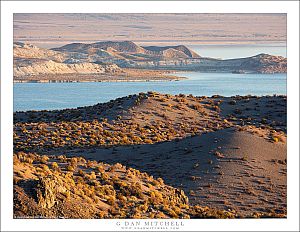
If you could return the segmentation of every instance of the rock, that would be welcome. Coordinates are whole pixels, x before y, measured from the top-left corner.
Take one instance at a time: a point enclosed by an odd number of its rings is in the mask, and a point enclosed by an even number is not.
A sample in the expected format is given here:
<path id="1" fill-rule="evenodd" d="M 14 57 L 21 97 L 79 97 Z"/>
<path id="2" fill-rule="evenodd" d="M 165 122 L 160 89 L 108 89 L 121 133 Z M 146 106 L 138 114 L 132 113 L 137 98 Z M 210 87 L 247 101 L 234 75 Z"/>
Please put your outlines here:
<path id="1" fill-rule="evenodd" d="M 57 177 L 53 175 L 49 175 L 49 176 L 39 178 L 37 186 L 37 193 L 38 205 L 45 209 L 49 209 L 53 207 L 56 203 L 57 194 L 60 193 L 65 193 L 68 191 L 63 185 L 62 181 Z"/>

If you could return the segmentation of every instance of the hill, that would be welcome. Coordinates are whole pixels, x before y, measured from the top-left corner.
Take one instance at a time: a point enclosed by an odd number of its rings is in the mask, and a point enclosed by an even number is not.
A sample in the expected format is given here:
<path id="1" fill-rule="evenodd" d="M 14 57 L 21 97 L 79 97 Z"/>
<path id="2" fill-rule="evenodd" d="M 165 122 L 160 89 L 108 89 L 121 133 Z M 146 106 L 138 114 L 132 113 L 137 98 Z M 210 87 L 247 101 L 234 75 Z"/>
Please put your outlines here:
<path id="1" fill-rule="evenodd" d="M 233 212 L 242 217 L 250 217 L 254 215 L 271 214 L 286 215 L 286 96 L 266 96 L 262 97 L 248 96 L 240 96 L 230 97 L 214 96 L 210 98 L 181 95 L 175 96 L 149 92 L 121 98 L 105 103 L 80 108 L 50 111 L 38 111 L 18 112 L 14 113 L 14 153 L 23 152 L 44 155 L 51 157 L 64 155 L 68 158 L 81 157 L 90 160 L 95 160 L 111 165 L 118 163 L 147 173 L 157 178 L 162 178 L 165 184 L 184 191 L 189 200 L 190 207 L 198 205 L 205 207 Z"/>
<path id="2" fill-rule="evenodd" d="M 92 48 L 88 48 L 88 54 L 84 54 L 84 52 L 82 44 L 76 44 L 66 45 L 66 49 L 62 49 L 62 52 L 39 48 L 30 44 L 20 43 L 14 43 L 14 82 L 70 82 L 93 81 L 130 81 L 173 80 L 183 79 L 182 78 L 169 75 L 164 75 L 171 72 L 166 71 L 123 69 L 113 62 L 109 62 L 113 59 L 119 63 L 130 62 L 121 56 L 119 56 L 117 51 L 113 47 L 107 47 L 107 51 L 103 50 L 104 49 L 97 50 L 96 55 L 93 55 Z M 75 50 L 79 52 L 65 52 L 65 50 Z M 101 56 L 104 60 L 99 61 L 97 57 Z M 108 42 L 104 44 L 108 46 Z"/>
<path id="3" fill-rule="evenodd" d="M 14 59 L 20 58 L 25 59 L 40 59 L 51 60 L 57 62 L 63 62 L 65 59 L 66 55 L 62 53 L 53 51 L 48 49 L 39 48 L 31 44 L 28 44 L 19 42 L 15 42 L 13 45 L 13 53 Z"/>
<path id="4" fill-rule="evenodd" d="M 156 46 L 145 47 L 139 46 L 131 41 L 105 41 L 89 44 L 77 43 L 69 44 L 58 48 L 54 48 L 51 50 L 55 51 L 71 53 L 82 53 L 92 55 L 100 55 L 105 51 L 112 56 L 135 59 L 139 60 L 143 58 L 162 59 L 192 58 L 200 57 L 200 56 L 183 45 L 175 46 L 158 47 Z M 127 55 L 130 53 L 131 57 Z"/>
<path id="5" fill-rule="evenodd" d="M 154 46 L 150 46 L 142 47 L 149 51 L 153 52 L 155 54 L 162 54 L 164 57 L 164 52 L 167 51 L 175 51 L 180 52 L 186 55 L 185 56 L 181 58 L 199 58 L 200 56 L 195 52 L 186 47 L 187 46 L 181 45 L 177 45 L 179 46 L 166 46 L 162 47 Z M 180 58 L 177 56 L 171 56 L 167 58 Z"/>
<path id="6" fill-rule="evenodd" d="M 14 217 L 17 218 L 29 217 L 85 219 L 106 218 L 133 218 L 137 219 L 142 218 L 179 218 L 183 219 L 196 218 L 233 218 L 237 216 L 234 212 L 223 211 L 199 206 L 190 206 L 188 200 L 183 191 L 164 184 L 163 179 L 159 178 L 157 179 L 147 174 L 135 169 L 124 166 L 119 163 L 112 165 L 84 159 L 83 157 L 75 157 L 69 158 L 65 156 L 41 156 L 37 154 L 20 152 L 14 155 Z"/>
<path id="7" fill-rule="evenodd" d="M 68 64 L 57 62 L 50 60 L 23 60 L 17 59 L 19 60 L 15 60 L 14 69 L 14 77 L 33 76 L 49 75 L 72 74 L 98 74 L 111 73 L 120 71 L 120 68 L 116 65 L 113 64 L 109 65 L 102 65 L 91 63 L 82 63 Z"/>
<path id="8" fill-rule="evenodd" d="M 114 49 L 115 51 L 127 53 L 146 53 L 145 49 L 141 47 L 130 41 L 123 41 L 119 42 L 113 41 L 105 41 L 103 42 L 99 42 L 90 44 L 76 43 L 68 44 L 59 48 L 55 48 L 51 49 L 54 51 L 67 52 L 80 52 L 89 54 L 92 52 L 96 52 L 101 49 L 103 50 L 107 50 Z"/>

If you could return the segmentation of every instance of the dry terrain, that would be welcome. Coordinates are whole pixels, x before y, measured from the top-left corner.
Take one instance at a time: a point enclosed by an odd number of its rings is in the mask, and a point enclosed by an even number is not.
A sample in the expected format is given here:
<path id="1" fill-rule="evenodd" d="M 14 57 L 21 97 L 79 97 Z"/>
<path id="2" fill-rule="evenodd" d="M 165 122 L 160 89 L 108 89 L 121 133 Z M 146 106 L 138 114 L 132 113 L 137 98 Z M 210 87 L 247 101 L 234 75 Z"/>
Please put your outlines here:
<path id="1" fill-rule="evenodd" d="M 220 96 L 202 97 L 187 96 L 182 94 L 175 96 L 151 92 L 128 96 L 92 106 L 52 111 L 31 111 L 14 113 L 14 185 L 15 217 L 25 217 L 106 218 L 151 218 L 194 218 L 213 217 L 221 218 L 248 217 L 286 217 L 286 184 L 287 164 L 286 141 L 286 96 L 246 96 L 224 97 Z"/>

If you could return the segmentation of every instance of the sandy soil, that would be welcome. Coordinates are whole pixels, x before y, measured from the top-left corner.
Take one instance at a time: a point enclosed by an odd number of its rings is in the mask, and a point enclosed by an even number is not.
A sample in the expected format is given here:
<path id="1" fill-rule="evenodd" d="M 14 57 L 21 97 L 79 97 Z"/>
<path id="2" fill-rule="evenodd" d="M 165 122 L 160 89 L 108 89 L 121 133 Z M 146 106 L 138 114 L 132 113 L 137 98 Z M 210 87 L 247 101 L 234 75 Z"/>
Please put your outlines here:
<path id="1" fill-rule="evenodd" d="M 100 104 L 95 106 L 63 111 L 47 112 L 28 112 L 15 114 L 15 150 L 37 151 L 42 154 L 53 155 L 81 156 L 89 159 L 112 164 L 119 163 L 140 170 L 156 177 L 160 177 L 169 185 L 183 190 L 189 199 L 190 203 L 220 209 L 237 211 L 239 215 L 247 217 L 256 213 L 267 213 L 271 212 L 286 214 L 286 183 L 287 163 L 286 140 L 286 96 L 267 96 L 263 97 L 239 96 L 227 98 L 219 96 L 208 97 L 178 96 L 173 96 L 154 93 L 149 93 L 145 95 L 135 95 L 119 99 L 106 104 Z M 43 137 L 44 141 L 48 134 L 40 135 L 33 128 L 44 125 L 44 130 L 53 130 L 50 139 L 56 136 L 63 140 L 64 136 L 58 134 L 54 129 L 60 126 L 62 122 L 72 125 L 74 138 L 77 130 L 85 131 L 83 127 L 77 128 L 76 119 L 85 122 L 89 132 L 85 137 L 94 136 L 103 136 L 94 133 L 89 121 L 102 119 L 107 117 L 107 124 L 101 126 L 109 126 L 112 131 L 123 128 L 122 132 L 126 138 L 131 138 L 130 134 L 143 138 L 143 133 L 153 140 L 142 139 L 137 142 L 129 139 L 125 144 L 118 141 L 104 143 L 103 145 L 91 145 L 87 143 L 76 145 L 69 141 L 60 144 L 56 147 L 39 147 L 34 144 L 32 134 Z M 25 144 L 21 142 L 25 138 L 29 139 Z M 146 128 L 144 133 L 140 128 Z M 160 139 L 154 140 L 154 135 Z M 154 129 L 148 125 L 155 125 Z"/>
<path id="2" fill-rule="evenodd" d="M 192 204 L 198 204 L 215 208 L 229 210 L 235 210 L 244 216 L 249 215 L 249 212 L 268 212 L 273 209 L 278 213 L 286 213 L 286 175 L 287 171 L 286 162 L 286 144 L 274 144 L 264 139 L 246 132 L 239 132 L 233 129 L 227 129 L 218 131 L 177 141 L 167 142 L 151 145 L 139 145 L 105 149 L 97 148 L 86 150 L 77 149 L 68 151 L 68 156 L 82 156 L 91 160 L 96 160 L 113 164 L 118 162 L 164 179 L 167 184 L 184 190 Z M 59 150 L 52 153 L 55 154 L 60 154 Z"/>

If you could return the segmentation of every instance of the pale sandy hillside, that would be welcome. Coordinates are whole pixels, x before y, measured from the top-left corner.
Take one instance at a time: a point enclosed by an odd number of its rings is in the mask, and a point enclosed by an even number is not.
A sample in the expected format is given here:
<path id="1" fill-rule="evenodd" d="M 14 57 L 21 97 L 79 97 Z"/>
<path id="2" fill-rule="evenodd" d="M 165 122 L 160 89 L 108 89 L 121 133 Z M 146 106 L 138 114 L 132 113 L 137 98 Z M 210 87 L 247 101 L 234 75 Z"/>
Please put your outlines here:
<path id="1" fill-rule="evenodd" d="M 52 60 L 58 62 L 62 62 L 65 60 L 66 56 L 65 54 L 47 49 L 37 47 L 31 44 L 28 44 L 19 42 L 15 42 L 14 45 L 13 52 L 14 58 L 26 58 L 30 59 L 34 58 L 37 59 L 41 59 Z"/>
<path id="2" fill-rule="evenodd" d="M 101 74 L 115 70 L 115 71 L 120 70 L 118 66 L 113 64 L 109 65 L 102 65 L 91 63 L 79 63 L 71 64 L 59 63 L 51 60 L 47 61 L 43 60 L 42 61 L 38 61 L 33 63 L 29 65 L 24 66 L 16 65 L 14 68 L 14 76 L 16 77 L 25 76 L 32 75 L 30 76 L 45 74 L 78 74 L 82 73 L 86 74 L 90 73 L 91 74 Z"/>
<path id="3" fill-rule="evenodd" d="M 14 43 L 14 77 L 31 76 L 35 76 L 47 74 L 49 75 L 54 74 L 98 74 L 115 72 L 121 70 L 118 66 L 114 64 L 100 64 L 92 63 L 87 60 L 80 62 L 68 54 L 61 52 L 54 51 L 47 49 L 39 48 L 35 46 L 30 44 L 18 43 Z"/>

